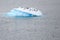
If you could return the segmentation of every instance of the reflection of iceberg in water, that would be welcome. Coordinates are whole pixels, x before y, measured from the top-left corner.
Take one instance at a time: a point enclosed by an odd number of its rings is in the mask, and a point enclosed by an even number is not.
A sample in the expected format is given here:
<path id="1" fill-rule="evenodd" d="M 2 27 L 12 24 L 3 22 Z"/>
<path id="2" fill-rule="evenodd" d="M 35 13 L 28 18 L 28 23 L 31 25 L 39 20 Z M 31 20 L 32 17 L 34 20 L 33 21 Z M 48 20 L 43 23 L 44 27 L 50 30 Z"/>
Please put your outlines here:
<path id="1" fill-rule="evenodd" d="M 37 16 L 41 16 L 42 14 L 40 11 L 34 8 L 26 8 L 18 7 L 20 8 L 15 8 L 13 9 L 9 12 L 5 14 L 5 16 L 12 17 L 18 17 L 16 16 L 23 17 L 30 17 Z"/>

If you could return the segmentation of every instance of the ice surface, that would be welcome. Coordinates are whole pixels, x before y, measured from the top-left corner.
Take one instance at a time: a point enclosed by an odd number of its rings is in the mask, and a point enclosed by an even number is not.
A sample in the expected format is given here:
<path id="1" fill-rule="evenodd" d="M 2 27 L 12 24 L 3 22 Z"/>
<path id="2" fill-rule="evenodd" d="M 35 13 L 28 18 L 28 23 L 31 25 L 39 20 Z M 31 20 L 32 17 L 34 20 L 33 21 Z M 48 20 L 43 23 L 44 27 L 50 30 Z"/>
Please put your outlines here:
<path id="1" fill-rule="evenodd" d="M 41 16 L 42 14 L 40 11 L 34 8 L 26 8 L 18 7 L 20 8 L 15 8 L 13 9 L 9 12 L 4 15 L 12 17 L 19 16 L 25 16 L 23 17 L 28 16 L 26 17 L 30 16 L 28 17 L 37 16 Z"/>

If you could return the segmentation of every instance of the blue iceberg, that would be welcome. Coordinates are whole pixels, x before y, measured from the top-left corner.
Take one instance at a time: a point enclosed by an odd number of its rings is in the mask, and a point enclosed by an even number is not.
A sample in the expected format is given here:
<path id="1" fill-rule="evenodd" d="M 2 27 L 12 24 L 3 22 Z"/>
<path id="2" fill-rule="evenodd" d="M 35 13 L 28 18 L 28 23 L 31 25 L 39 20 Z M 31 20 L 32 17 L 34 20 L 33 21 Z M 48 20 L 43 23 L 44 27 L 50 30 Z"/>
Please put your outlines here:
<path id="1" fill-rule="evenodd" d="M 26 8 L 18 7 L 20 8 L 15 8 L 13 9 L 9 12 L 5 14 L 5 16 L 10 17 L 31 17 L 42 16 L 42 15 L 41 11 L 34 8 Z"/>

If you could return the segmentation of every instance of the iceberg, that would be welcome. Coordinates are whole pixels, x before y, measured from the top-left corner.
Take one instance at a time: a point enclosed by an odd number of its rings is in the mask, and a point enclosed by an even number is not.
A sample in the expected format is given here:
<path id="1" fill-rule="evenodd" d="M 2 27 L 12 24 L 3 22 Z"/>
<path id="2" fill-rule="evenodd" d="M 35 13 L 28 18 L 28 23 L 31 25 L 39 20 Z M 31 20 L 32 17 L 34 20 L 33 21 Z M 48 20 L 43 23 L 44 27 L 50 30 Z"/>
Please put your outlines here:
<path id="1" fill-rule="evenodd" d="M 18 17 L 16 16 L 21 17 L 33 17 L 38 16 L 42 16 L 42 12 L 39 10 L 34 8 L 30 8 L 26 7 L 27 8 L 21 7 L 17 7 L 19 8 L 14 8 L 10 11 L 5 14 L 5 16 L 12 17 Z"/>

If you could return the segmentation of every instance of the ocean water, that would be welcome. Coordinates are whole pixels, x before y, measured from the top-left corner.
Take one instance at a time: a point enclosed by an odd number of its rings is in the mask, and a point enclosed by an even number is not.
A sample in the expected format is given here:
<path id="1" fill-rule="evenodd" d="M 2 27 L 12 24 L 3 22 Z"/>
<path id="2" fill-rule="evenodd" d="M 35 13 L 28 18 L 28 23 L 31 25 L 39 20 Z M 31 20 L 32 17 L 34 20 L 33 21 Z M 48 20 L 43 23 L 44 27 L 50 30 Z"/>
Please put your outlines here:
<path id="1" fill-rule="evenodd" d="M 34 1 L 30 0 L 25 1 L 27 0 L 21 0 L 17 1 L 15 0 L 11 0 L 7 1 L 1 0 L 0 3 L 1 3 L 0 6 L 1 4 L 0 9 L 0 40 L 60 40 L 60 1 L 58 0 L 32 0 Z M 26 6 L 30 7 L 34 7 L 41 10 L 44 16 L 38 17 L 32 17 L 18 18 L 13 18 L 5 17 L 1 16 L 3 15 L 10 10 L 15 7 L 19 7 L 18 6 L 25 6 L 26 8 Z M 15 1 L 15 2 L 14 3 L 14 1 Z M 36 3 L 35 4 L 35 2 L 36 2 Z M 22 4 L 23 5 L 21 5 L 21 4 Z M 31 5 L 28 5 L 29 4 Z"/>

